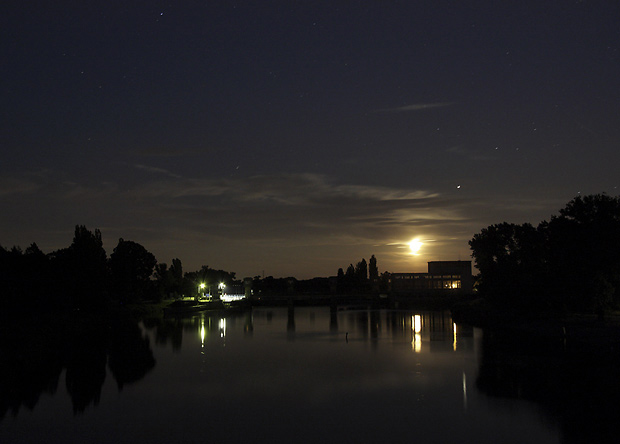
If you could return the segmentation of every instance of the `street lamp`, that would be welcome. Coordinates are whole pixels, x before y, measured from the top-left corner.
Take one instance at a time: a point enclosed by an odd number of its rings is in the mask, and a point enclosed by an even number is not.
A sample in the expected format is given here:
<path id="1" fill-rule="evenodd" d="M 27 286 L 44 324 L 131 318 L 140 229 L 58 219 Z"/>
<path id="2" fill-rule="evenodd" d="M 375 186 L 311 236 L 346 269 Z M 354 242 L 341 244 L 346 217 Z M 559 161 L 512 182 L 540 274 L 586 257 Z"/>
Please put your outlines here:
<path id="1" fill-rule="evenodd" d="M 220 297 L 224 294 L 224 290 L 226 286 L 224 282 L 221 282 L 218 286 L 218 287 L 220 291 Z"/>
<path id="2" fill-rule="evenodd" d="M 201 296 L 203 292 L 200 290 L 204 290 L 205 286 L 205 284 L 204 283 L 200 283 L 198 287 L 199 298 Z"/>

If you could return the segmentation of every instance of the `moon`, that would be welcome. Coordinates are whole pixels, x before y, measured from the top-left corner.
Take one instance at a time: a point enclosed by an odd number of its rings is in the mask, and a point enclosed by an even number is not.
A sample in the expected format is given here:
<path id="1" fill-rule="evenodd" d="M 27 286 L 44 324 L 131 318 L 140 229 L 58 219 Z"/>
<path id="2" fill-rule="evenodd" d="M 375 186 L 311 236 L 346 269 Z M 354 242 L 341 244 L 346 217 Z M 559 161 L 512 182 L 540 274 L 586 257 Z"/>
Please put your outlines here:
<path id="1" fill-rule="evenodd" d="M 409 245 L 411 252 L 411 254 L 416 255 L 417 255 L 419 251 L 423 244 L 418 238 L 411 240 L 408 245 Z"/>

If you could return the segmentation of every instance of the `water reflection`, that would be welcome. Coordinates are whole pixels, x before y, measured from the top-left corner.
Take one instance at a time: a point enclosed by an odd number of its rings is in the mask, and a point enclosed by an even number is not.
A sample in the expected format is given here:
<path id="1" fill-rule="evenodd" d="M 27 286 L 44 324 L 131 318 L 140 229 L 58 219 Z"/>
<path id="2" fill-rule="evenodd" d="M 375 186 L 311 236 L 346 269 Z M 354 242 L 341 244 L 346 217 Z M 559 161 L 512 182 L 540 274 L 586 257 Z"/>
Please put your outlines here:
<path id="1" fill-rule="evenodd" d="M 330 308 L 330 320 L 329 329 L 330 333 L 335 334 L 339 333 L 338 332 L 338 314 L 337 307 L 338 306 L 334 305 Z"/>
<path id="2" fill-rule="evenodd" d="M 291 303 L 288 308 L 287 329 L 289 339 L 293 339 L 294 338 L 295 326 L 295 309 L 294 307 Z"/>
<path id="3" fill-rule="evenodd" d="M 204 402 L 189 395 L 197 387 L 206 397 L 204 403 L 229 406 L 217 420 L 226 422 L 225 415 L 243 416 L 245 424 L 264 433 L 266 425 L 273 424 L 273 419 L 263 416 L 263 410 L 279 418 L 283 414 L 296 424 L 306 415 L 321 425 L 322 433 L 359 440 L 360 436 L 356 430 L 348 428 L 344 435 L 339 420 L 349 423 L 352 416 L 365 423 L 376 422 L 376 411 L 418 415 L 429 422 L 434 403 L 444 404 L 444 398 L 451 398 L 449 411 L 465 411 L 468 407 L 467 375 L 475 372 L 476 360 L 452 361 L 451 354 L 466 353 L 461 359 L 473 352 L 474 329 L 459 331 L 458 339 L 449 312 L 440 313 L 359 309 L 310 308 L 290 307 L 255 309 L 249 313 L 232 314 L 224 318 L 206 312 L 176 322 L 184 332 L 183 350 L 204 350 L 205 358 L 199 362 L 201 378 L 192 378 L 190 370 L 184 373 L 192 383 L 189 387 L 186 378 L 177 389 L 191 410 L 199 410 Z M 399 423 L 399 432 L 395 434 L 393 418 L 381 416 L 383 421 L 375 426 L 382 431 L 382 436 L 409 436 L 409 433 L 399 435 L 408 422 Z M 416 344 L 415 353 L 408 352 L 407 347 L 414 339 Z M 279 422 L 273 428 L 282 434 L 286 427 Z M 295 430 L 289 437 L 297 441 L 298 435 Z M 251 336 L 245 334 L 250 324 L 253 332 Z M 271 429 L 265 436 L 273 436 Z M 318 437 L 314 431 L 308 436 Z M 316 409 L 324 412 L 317 416 Z"/>
<path id="4" fill-rule="evenodd" d="M 244 319 L 244 334 L 247 336 L 251 336 L 253 333 L 254 328 L 253 321 L 253 314 L 252 310 L 249 310 L 245 312 Z"/>
<path id="5" fill-rule="evenodd" d="M 618 442 L 617 418 L 620 413 L 620 356 L 617 351 L 620 344 L 620 328 L 600 325 L 595 327 L 574 326 L 571 337 L 567 339 L 566 329 L 560 326 L 554 327 L 554 334 L 543 337 L 522 331 L 516 333 L 510 330 L 495 330 L 485 335 L 479 373 L 476 383 L 478 389 L 492 397 L 533 401 L 542 407 L 550 419 L 559 422 L 561 429 L 561 442 L 566 443 L 597 442 L 614 443 Z M 590 337 L 585 341 L 583 335 Z"/>
<path id="6" fill-rule="evenodd" d="M 206 334 L 205 329 L 205 325 L 204 318 L 202 319 L 201 320 L 200 334 L 201 340 L 201 347 L 204 348 L 205 336 Z"/>
<path id="7" fill-rule="evenodd" d="M 453 323 L 453 350 L 456 351 L 457 347 L 457 327 L 456 323 Z"/>
<path id="8" fill-rule="evenodd" d="M 221 318 L 219 321 L 219 333 L 221 338 L 225 338 L 226 334 L 226 320 L 225 318 Z"/>
<path id="9" fill-rule="evenodd" d="M 0 418 L 1 421 L 9 410 L 15 417 L 23 406 L 33 411 L 43 393 L 56 394 L 61 373 L 65 372 L 65 385 L 71 401 L 74 414 L 84 412 L 89 405 L 97 406 L 101 398 L 101 392 L 108 370 L 116 382 L 118 392 L 125 386 L 142 378 L 156 365 L 148 339 L 135 321 L 123 318 L 110 318 L 102 319 L 71 316 L 61 318 L 49 318 L 32 323 L 15 323 L 10 326 L 4 325 L 0 341 Z"/>
<path id="10" fill-rule="evenodd" d="M 144 327 L 153 334 L 156 344 L 164 347 L 171 345 L 173 351 L 178 352 L 182 350 L 184 340 L 197 336 L 200 341 L 200 347 L 205 348 L 208 342 L 216 338 L 225 341 L 229 327 L 235 327 L 238 322 L 243 322 L 243 336 L 252 337 L 254 329 L 253 311 L 248 310 L 241 313 L 228 313 L 212 312 L 206 311 L 184 316 L 150 319 L 144 322 Z"/>
<path id="11" fill-rule="evenodd" d="M 244 336 L 251 338 L 254 334 L 256 324 L 277 331 L 277 327 L 273 325 L 284 318 L 281 331 L 286 333 L 287 340 L 291 341 L 306 337 L 308 330 L 328 333 L 331 341 L 343 339 L 355 342 L 366 342 L 377 348 L 387 337 L 397 342 L 401 340 L 409 342 L 413 351 L 419 353 L 423 351 L 423 346 L 429 352 L 456 350 L 467 345 L 460 343 L 459 338 L 472 338 L 474 330 L 463 326 L 458 327 L 452 320 L 449 312 L 421 312 L 414 314 L 410 312 L 393 310 L 346 309 L 331 307 L 328 311 L 320 307 L 315 309 L 301 308 L 291 305 L 283 309 L 278 308 L 256 309 L 240 313 L 227 313 L 225 317 L 218 313 L 204 312 L 178 318 L 167 318 L 144 324 L 153 333 L 157 345 L 171 344 L 174 351 L 182 348 L 184 338 L 183 333 L 196 334 L 200 339 L 200 344 L 203 349 L 211 337 L 225 338 L 230 325 L 242 323 Z M 329 314 L 320 316 L 328 322 L 323 326 L 316 322 L 317 312 Z"/>
<path id="12" fill-rule="evenodd" d="M 462 376 L 462 386 L 463 398 L 463 402 L 464 410 L 468 409 L 467 408 L 467 379 L 465 371 L 463 371 Z"/>
<path id="13" fill-rule="evenodd" d="M 420 442 L 533 443 L 567 442 L 613 442 L 617 412 L 615 401 L 620 394 L 617 359 L 602 359 L 594 354 L 575 349 L 571 338 L 583 338 L 578 334 L 558 339 L 550 348 L 522 336 L 500 331 L 486 332 L 453 322 L 449 312 L 421 312 L 324 307 L 260 308 L 241 313 L 199 313 L 187 318 L 147 320 L 142 331 L 136 324 L 92 325 L 81 335 L 66 335 L 76 328 L 67 326 L 64 332 L 42 327 L 23 347 L 33 349 L 25 360 L 16 351 L 10 356 L 29 377 L 31 388 L 24 382 L 17 407 L 37 404 L 38 395 L 58 391 L 58 380 L 66 370 L 66 388 L 76 411 L 83 411 L 79 430 L 94 429 L 100 433 L 88 435 L 87 442 L 171 442 L 204 440 L 206 429 L 210 440 L 221 442 L 383 442 L 410 442 L 413 435 Z M 19 415 L 8 427 L 0 428 L 0 442 L 35 441 L 36 426 L 28 415 Z M 106 367 L 118 387 L 143 378 L 119 399 L 111 399 L 105 385 Z M 74 435 L 77 423 L 65 420 L 52 426 L 66 442 L 84 440 L 84 436 Z M 5 362 L 0 362 L 4 381 L 15 382 L 16 363 L 8 380 Z M 65 341 L 60 351 L 47 346 L 50 342 Z M 2 381 L 3 406 L 10 391 Z M 146 379 L 142 376 L 154 365 L 153 355 L 159 363 Z M 34 364 L 47 361 L 50 369 L 43 371 Z M 47 404 L 54 409 L 63 404 L 55 399 Z M 99 404 L 96 414 L 86 407 Z"/>

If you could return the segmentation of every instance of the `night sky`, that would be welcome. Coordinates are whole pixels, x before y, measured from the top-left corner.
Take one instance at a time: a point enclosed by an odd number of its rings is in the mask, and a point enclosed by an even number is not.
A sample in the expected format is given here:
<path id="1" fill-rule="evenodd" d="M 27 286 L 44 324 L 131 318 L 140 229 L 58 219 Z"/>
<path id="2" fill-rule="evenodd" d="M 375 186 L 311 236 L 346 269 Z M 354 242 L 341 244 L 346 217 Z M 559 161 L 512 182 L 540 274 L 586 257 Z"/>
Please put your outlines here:
<path id="1" fill-rule="evenodd" d="M 162 263 L 178 256 L 188 272 L 204 265 L 235 272 L 239 278 L 258 275 L 305 278 L 334 275 L 339 267 L 376 255 L 380 272 L 426 271 L 427 260 L 470 260 L 468 240 L 485 226 L 503 221 L 535 224 L 550 217 L 577 195 L 606 192 L 615 196 L 620 185 L 620 4 L 616 1 L 264 1 L 5 1 L 0 8 L 0 243 L 4 248 L 36 242 L 45 253 L 70 245 L 76 223 L 100 229 L 109 255 L 121 237 L 143 244 Z M 407 243 L 416 237 L 423 245 L 413 256 Z"/>

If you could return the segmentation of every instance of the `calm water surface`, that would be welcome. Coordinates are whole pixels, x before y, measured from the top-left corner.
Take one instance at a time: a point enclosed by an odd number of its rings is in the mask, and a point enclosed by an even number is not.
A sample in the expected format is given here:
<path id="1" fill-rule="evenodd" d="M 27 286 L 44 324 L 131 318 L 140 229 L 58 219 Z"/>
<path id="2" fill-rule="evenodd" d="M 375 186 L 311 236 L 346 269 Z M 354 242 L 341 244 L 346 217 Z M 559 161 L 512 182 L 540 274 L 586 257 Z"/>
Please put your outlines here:
<path id="1" fill-rule="evenodd" d="M 247 442 L 379 443 L 386 442 L 460 443 L 537 443 L 578 442 L 569 435 L 561 413 L 523 393 L 528 391 L 528 361 L 518 356 L 497 354 L 481 330 L 454 324 L 448 313 L 429 312 L 354 310 L 330 311 L 329 307 L 309 308 L 263 308 L 222 318 L 203 314 L 187 318 L 152 322 L 140 326 L 143 342 L 132 333 L 118 338 L 129 337 L 139 346 L 120 352 L 111 345 L 95 367 L 106 371 L 93 379 L 90 368 L 82 372 L 95 381 L 83 382 L 73 366 L 57 366 L 57 386 L 43 390 L 37 400 L 6 411 L 0 423 L 0 443 L 38 442 L 78 443 L 198 442 L 236 443 Z M 80 384 L 89 387 L 86 394 L 77 393 Z"/>

